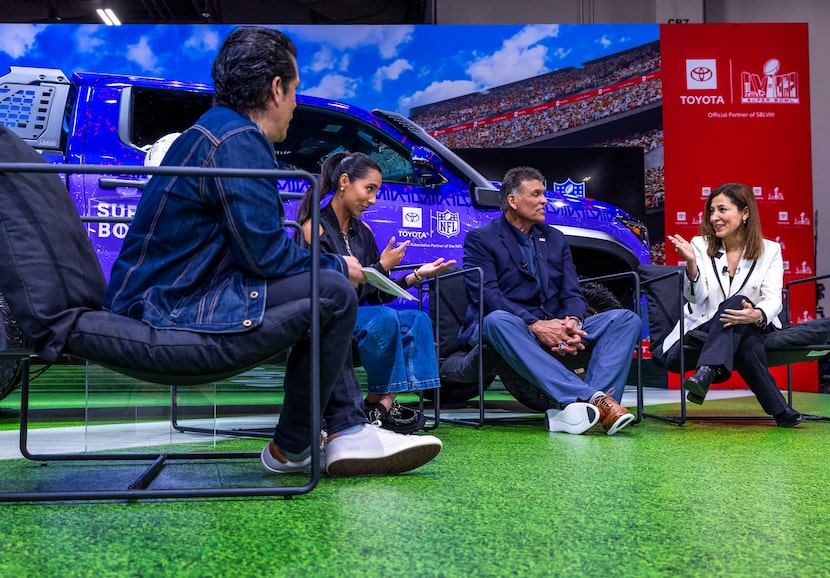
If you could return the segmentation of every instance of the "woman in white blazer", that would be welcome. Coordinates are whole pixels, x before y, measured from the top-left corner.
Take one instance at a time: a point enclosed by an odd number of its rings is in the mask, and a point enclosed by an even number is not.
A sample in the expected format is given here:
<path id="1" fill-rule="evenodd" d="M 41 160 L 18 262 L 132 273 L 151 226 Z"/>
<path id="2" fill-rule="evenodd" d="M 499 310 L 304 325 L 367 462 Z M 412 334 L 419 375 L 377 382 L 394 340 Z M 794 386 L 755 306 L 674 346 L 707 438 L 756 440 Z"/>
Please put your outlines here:
<path id="1" fill-rule="evenodd" d="M 793 427 L 805 419 L 788 405 L 768 369 L 762 336 L 770 323 L 780 329 L 778 315 L 782 309 L 783 263 L 779 244 L 763 238 L 757 206 L 752 190 L 744 184 L 728 183 L 713 190 L 706 202 L 700 233 L 689 242 L 678 234 L 667 237 L 686 262 L 684 281 L 684 296 L 688 302 L 684 307 L 685 342 L 701 349 L 695 374 L 684 381 L 689 401 L 702 404 L 711 384 L 726 380 L 734 369 L 738 372 L 756 396 L 764 411 L 773 416 L 780 427 Z M 677 365 L 680 355 L 679 322 L 662 344 L 667 366 Z"/>

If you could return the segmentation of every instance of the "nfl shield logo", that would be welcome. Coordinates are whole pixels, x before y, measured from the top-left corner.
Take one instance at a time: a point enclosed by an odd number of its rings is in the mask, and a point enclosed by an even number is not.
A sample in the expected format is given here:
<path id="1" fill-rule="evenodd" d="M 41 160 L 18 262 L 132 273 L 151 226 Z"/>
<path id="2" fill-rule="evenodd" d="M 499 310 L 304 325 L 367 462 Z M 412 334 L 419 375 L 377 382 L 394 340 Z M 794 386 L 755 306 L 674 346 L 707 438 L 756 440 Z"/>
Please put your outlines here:
<path id="1" fill-rule="evenodd" d="M 436 229 L 439 234 L 447 238 L 448 238 L 458 235 L 460 231 L 460 218 L 458 213 L 454 213 L 448 210 L 446 211 L 437 212 L 436 215 L 437 224 Z"/>
<path id="2" fill-rule="evenodd" d="M 553 190 L 558 193 L 566 195 L 584 198 L 586 193 L 585 188 L 585 182 L 575 183 L 569 178 L 565 183 L 558 183 L 554 182 Z"/>

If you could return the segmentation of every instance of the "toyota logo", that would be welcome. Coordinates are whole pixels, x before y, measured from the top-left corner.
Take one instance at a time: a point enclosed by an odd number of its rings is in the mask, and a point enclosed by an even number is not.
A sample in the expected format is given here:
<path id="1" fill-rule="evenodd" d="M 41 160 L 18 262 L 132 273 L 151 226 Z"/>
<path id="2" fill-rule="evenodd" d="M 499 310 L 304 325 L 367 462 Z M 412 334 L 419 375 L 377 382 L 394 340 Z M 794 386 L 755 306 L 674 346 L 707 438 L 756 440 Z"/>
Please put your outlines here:
<path id="1" fill-rule="evenodd" d="M 698 82 L 704 82 L 710 80 L 713 76 L 713 72 L 710 68 L 703 66 L 697 66 L 690 71 L 690 77 L 694 80 Z"/>

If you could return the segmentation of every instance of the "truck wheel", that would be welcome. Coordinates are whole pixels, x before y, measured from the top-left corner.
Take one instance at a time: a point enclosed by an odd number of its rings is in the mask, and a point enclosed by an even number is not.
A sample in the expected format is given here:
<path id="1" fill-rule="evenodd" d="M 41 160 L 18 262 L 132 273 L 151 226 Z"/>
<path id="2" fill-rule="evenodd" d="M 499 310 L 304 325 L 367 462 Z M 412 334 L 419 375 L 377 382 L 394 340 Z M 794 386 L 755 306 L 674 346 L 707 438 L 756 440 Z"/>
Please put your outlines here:
<path id="1" fill-rule="evenodd" d="M 16 321 L 12 315 L 4 296 L 0 293 L 0 350 L 17 348 L 22 347 L 22 337 Z M 0 361 L 0 401 L 21 385 L 20 384 L 22 361 L 9 358 Z"/>
<path id="2" fill-rule="evenodd" d="M 543 412 L 551 408 L 562 408 L 561 404 L 521 376 L 517 374 L 503 373 L 499 376 L 505 388 L 517 401 L 534 411 Z"/>
<path id="3" fill-rule="evenodd" d="M 606 286 L 598 282 L 591 282 L 582 284 L 583 293 L 588 303 L 588 308 L 587 315 L 589 316 L 606 310 L 624 308 L 618 297 Z"/>

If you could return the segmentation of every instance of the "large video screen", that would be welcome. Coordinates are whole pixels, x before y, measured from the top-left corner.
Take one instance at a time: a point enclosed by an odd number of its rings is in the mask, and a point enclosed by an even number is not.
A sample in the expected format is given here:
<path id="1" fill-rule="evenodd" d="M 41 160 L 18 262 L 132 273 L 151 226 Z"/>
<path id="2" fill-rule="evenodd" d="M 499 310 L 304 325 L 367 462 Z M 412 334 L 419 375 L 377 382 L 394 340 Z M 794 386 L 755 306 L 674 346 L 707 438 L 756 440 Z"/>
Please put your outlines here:
<path id="1" fill-rule="evenodd" d="M 639 147 L 557 147 L 553 148 L 509 148 L 489 149 L 471 148 L 453 149 L 456 153 L 490 180 L 500 181 L 507 170 L 518 165 L 532 166 L 540 170 L 547 179 L 546 188 L 553 189 L 555 184 L 564 184 L 570 179 L 573 183 L 584 185 L 585 196 L 614 204 L 645 223 L 644 176 L 644 150 Z"/>

